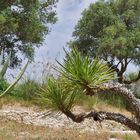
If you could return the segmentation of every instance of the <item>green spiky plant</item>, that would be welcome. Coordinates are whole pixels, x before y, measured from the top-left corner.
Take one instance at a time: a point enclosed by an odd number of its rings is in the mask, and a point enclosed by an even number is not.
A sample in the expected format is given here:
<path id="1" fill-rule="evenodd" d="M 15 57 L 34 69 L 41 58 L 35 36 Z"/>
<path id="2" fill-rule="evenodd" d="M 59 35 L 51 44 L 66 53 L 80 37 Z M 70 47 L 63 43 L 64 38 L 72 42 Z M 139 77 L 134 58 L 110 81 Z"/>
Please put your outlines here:
<path id="1" fill-rule="evenodd" d="M 84 56 L 76 50 L 73 50 L 68 54 L 66 51 L 67 57 L 64 61 L 64 64 L 62 64 L 57 61 L 61 68 L 56 70 L 61 74 L 61 75 L 67 79 L 69 84 L 70 84 L 76 88 L 78 87 L 81 89 L 83 89 L 87 95 L 94 94 L 100 85 L 105 82 L 114 78 L 114 75 L 110 68 L 109 68 L 105 62 L 102 62 L 97 59 L 93 59 L 91 60 L 90 56 Z M 94 89 L 92 93 L 91 94 L 91 89 Z"/>
<path id="2" fill-rule="evenodd" d="M 39 101 L 44 103 L 48 105 L 50 107 L 56 110 L 56 109 L 61 111 L 62 112 L 69 111 L 77 101 L 79 96 L 77 95 L 86 93 L 88 95 L 96 94 L 97 91 L 99 86 L 103 83 L 111 79 L 113 79 L 113 74 L 110 68 L 108 68 L 107 64 L 98 60 L 91 60 L 89 56 L 84 57 L 82 54 L 75 50 L 68 54 L 66 51 L 67 57 L 66 59 L 65 59 L 63 64 L 62 64 L 58 62 L 58 64 L 61 66 L 57 69 L 55 69 L 59 72 L 59 76 L 58 79 L 52 78 L 52 77 L 48 80 L 48 84 L 47 89 L 42 89 L 42 91 L 38 94 L 40 98 Z"/>
<path id="3" fill-rule="evenodd" d="M 51 76 L 48 80 L 48 85 L 47 90 L 43 89 L 42 89 L 38 95 L 39 95 L 41 100 L 39 100 L 43 103 L 48 104 L 46 105 L 52 109 L 52 110 L 56 110 L 59 111 L 57 110 L 63 111 L 70 110 L 72 107 L 75 101 L 75 99 L 76 95 L 74 91 L 71 91 L 65 87 L 65 86 L 60 79 L 59 81 L 52 77 Z"/>
<path id="4" fill-rule="evenodd" d="M 85 118 L 93 118 L 94 121 L 112 120 L 120 123 L 124 125 L 125 125 L 131 129 L 136 131 L 140 137 L 140 100 L 135 97 L 133 93 L 122 85 L 118 83 L 110 82 L 108 82 L 109 80 L 114 79 L 114 74 L 104 61 L 102 62 L 98 60 L 92 59 L 88 56 L 84 56 L 76 50 L 73 50 L 69 53 L 67 53 L 66 58 L 62 64 L 58 62 L 60 66 L 57 70 L 59 73 L 58 79 L 51 79 L 48 81 L 48 85 L 47 89 L 42 89 L 42 93 L 39 93 L 40 97 L 40 101 L 47 103 L 51 108 L 56 109 L 60 111 L 70 118 L 75 122 L 79 123 L 85 120 Z M 94 95 L 99 92 L 103 93 L 107 92 L 109 94 L 116 94 L 121 96 L 124 97 L 131 106 L 133 110 L 133 114 L 135 115 L 135 119 L 128 118 L 128 117 L 122 114 L 118 113 L 102 111 L 97 112 L 95 111 L 91 111 L 90 113 L 86 113 L 74 114 L 71 110 L 75 103 L 77 99 L 77 95 L 82 93 L 88 96 L 94 96 Z M 112 91 L 113 92 L 108 92 L 108 91 Z"/>
<path id="5" fill-rule="evenodd" d="M 0 65 L 1 63 L 0 68 L 0 82 L 3 82 L 5 80 L 4 77 L 8 68 L 10 62 L 11 54 L 10 52 L 9 54 L 6 61 L 5 61 L 3 65 L 3 57 L 2 59 L 3 55 L 3 50 L 1 51 L 0 60 Z M 29 61 L 28 61 L 24 67 L 16 78 L 15 81 L 6 88 L 5 91 L 4 90 L 1 94 L 0 92 L 0 98 L 7 94 L 17 83 L 21 78 L 25 71 L 28 65 Z"/>

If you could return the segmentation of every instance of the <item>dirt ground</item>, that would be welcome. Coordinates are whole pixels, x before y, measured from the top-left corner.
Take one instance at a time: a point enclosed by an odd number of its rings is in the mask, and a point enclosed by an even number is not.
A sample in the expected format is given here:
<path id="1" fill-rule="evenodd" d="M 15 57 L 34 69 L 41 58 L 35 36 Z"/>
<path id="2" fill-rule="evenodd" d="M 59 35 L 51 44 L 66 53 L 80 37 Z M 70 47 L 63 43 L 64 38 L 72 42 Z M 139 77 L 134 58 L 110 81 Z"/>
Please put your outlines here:
<path id="1" fill-rule="evenodd" d="M 0 140 L 137 140 L 139 139 L 135 132 L 130 131 L 125 127 L 120 124 L 118 124 L 114 122 L 106 121 L 102 123 L 97 123 L 92 120 L 87 120 L 82 123 L 78 124 L 73 122 L 64 115 L 60 113 L 59 117 L 54 111 L 53 115 L 46 115 L 47 110 L 40 110 L 39 108 L 35 107 L 24 107 L 19 105 L 15 105 L 9 106 L 10 105 L 6 106 L 2 106 L 4 107 L 0 110 Z M 76 107 L 75 112 L 79 111 L 82 112 L 82 108 L 81 108 Z"/>

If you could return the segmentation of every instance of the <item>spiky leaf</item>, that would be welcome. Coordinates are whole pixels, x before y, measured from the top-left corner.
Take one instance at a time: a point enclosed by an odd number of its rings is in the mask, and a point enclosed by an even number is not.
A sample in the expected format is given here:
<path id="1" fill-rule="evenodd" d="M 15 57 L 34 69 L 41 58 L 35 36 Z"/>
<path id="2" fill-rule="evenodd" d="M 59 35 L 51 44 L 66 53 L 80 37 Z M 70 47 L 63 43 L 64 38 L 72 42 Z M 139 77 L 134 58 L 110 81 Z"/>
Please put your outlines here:
<path id="1" fill-rule="evenodd" d="M 4 92 L 0 94 L 0 98 L 7 94 L 17 83 L 21 78 L 25 71 L 29 63 L 29 60 L 27 63 L 21 71 L 19 75 L 18 75 L 16 79 Z"/>

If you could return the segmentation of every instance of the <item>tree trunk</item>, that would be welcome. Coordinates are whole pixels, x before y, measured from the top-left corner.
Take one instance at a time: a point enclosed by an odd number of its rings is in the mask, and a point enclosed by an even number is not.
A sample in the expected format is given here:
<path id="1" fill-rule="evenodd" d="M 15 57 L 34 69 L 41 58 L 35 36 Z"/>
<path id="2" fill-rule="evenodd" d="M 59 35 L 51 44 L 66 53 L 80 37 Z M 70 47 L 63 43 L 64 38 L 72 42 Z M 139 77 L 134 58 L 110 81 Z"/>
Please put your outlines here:
<path id="1" fill-rule="evenodd" d="M 117 74 L 118 80 L 119 83 L 123 83 L 123 73 L 122 72 L 118 72 Z"/>

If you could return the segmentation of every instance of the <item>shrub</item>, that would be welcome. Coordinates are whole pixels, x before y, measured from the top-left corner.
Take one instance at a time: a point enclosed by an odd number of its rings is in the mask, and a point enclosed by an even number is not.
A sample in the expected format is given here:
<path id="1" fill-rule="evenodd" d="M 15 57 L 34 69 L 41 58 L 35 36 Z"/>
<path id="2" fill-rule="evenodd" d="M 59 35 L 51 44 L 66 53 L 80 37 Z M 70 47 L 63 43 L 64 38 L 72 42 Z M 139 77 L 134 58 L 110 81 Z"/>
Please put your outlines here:
<path id="1" fill-rule="evenodd" d="M 26 78 L 22 83 L 18 85 L 15 91 L 14 93 L 13 91 L 13 95 L 17 97 L 22 98 L 25 100 L 32 100 L 35 96 L 36 92 L 39 90 L 40 86 L 40 84 L 34 80 L 30 79 L 31 78 Z"/>

